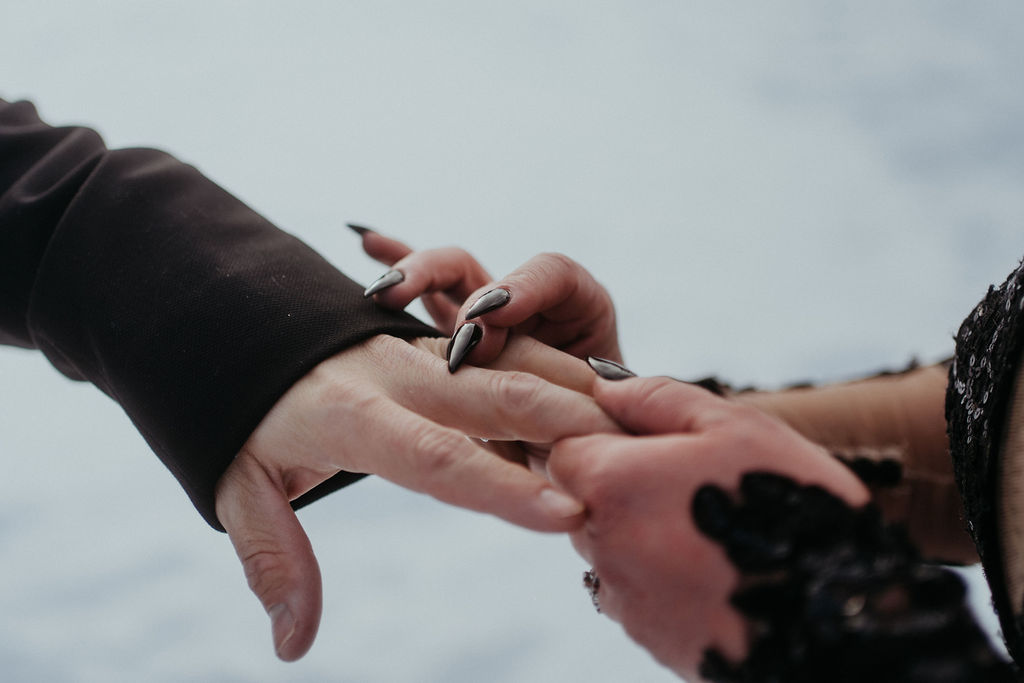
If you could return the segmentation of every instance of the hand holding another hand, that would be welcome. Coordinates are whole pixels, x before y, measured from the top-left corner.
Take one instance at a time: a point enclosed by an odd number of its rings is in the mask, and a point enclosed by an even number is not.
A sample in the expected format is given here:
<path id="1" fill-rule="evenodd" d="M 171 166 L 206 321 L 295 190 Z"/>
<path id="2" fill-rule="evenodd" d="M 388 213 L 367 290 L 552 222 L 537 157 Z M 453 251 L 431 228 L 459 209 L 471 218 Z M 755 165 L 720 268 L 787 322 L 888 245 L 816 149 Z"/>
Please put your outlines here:
<path id="1" fill-rule="evenodd" d="M 693 675 L 704 651 L 712 647 L 732 658 L 742 658 L 746 645 L 745 623 L 728 604 L 739 577 L 720 547 L 699 532 L 690 512 L 694 493 L 707 483 L 734 490 L 744 472 L 770 470 L 831 489 L 854 505 L 866 501 L 867 493 L 848 471 L 819 448 L 758 410 L 724 401 L 699 388 L 664 379 L 595 382 L 590 368 L 567 353 L 620 359 L 610 298 L 585 270 L 563 256 L 541 255 L 496 284 L 465 251 L 445 250 L 411 253 L 403 244 L 370 231 L 363 239 L 369 253 L 403 268 L 404 276 L 372 294 L 380 304 L 401 307 L 420 295 L 437 322 L 450 328 L 471 316 L 483 320 L 485 341 L 462 356 L 490 367 L 468 367 L 456 374 L 441 359 L 448 340 L 376 337 L 324 361 L 282 397 L 252 435 L 217 486 L 217 514 L 233 542 L 251 586 L 271 616 L 275 647 L 282 660 L 298 659 L 313 644 L 321 609 L 320 573 L 311 547 L 289 503 L 339 472 L 372 473 L 454 505 L 492 514 L 532 530 L 571 532 L 574 545 L 601 576 L 600 606 L 658 659 L 682 675 Z M 554 445 L 546 467 L 555 484 L 516 463 L 537 452 L 531 448 L 503 460 L 471 438 Z M 498 452 L 509 455 L 508 442 Z"/>
<path id="2" fill-rule="evenodd" d="M 539 531 L 568 531 L 583 523 L 583 506 L 555 488 L 543 477 L 499 457 L 465 437 L 547 444 L 568 436 L 617 431 L 617 427 L 588 396 L 525 372 L 505 372 L 473 367 L 452 377 L 440 356 L 447 340 L 424 338 L 409 342 L 381 335 L 327 359 L 285 393 L 265 417 L 218 483 L 215 508 L 242 562 L 247 579 L 271 617 L 275 650 L 283 660 L 299 659 L 311 646 L 320 620 L 322 583 L 312 548 L 289 502 L 340 472 L 375 473 L 402 486 L 467 509 L 493 514 L 513 523 Z M 570 386 L 585 386 L 592 373 L 583 363 L 524 339 L 498 365 L 509 370 L 512 364 L 541 374 L 550 370 L 555 381 Z"/>
<path id="3" fill-rule="evenodd" d="M 704 651 L 713 647 L 731 659 L 742 659 L 747 648 L 746 623 L 728 603 L 739 582 L 739 574 L 722 549 L 699 530 L 691 514 L 695 493 L 708 483 L 735 492 L 745 472 L 774 471 L 803 484 L 819 484 L 854 506 L 868 502 L 868 492 L 844 466 L 777 420 L 751 408 L 730 403 L 699 388 L 664 378 L 596 381 L 594 395 L 599 405 L 633 435 L 601 434 L 567 439 L 555 444 L 547 464 L 553 481 L 585 504 L 589 513 L 585 525 L 571 534 L 577 551 L 592 564 L 600 582 L 598 593 L 601 610 L 624 627 L 631 637 L 677 674 L 694 681 Z"/>
<path id="4" fill-rule="evenodd" d="M 454 247 L 414 252 L 403 243 L 370 230 L 362 229 L 363 247 L 368 254 L 393 268 L 367 289 L 379 305 L 401 310 L 419 296 L 440 329 L 468 341 L 472 340 L 464 354 L 453 352 L 450 359 L 453 372 L 464 361 L 483 366 L 498 358 L 511 335 L 529 336 L 577 358 L 594 356 L 622 363 L 622 355 L 618 344 L 614 306 L 609 294 L 585 268 L 563 254 L 547 253 L 536 256 L 502 279 L 494 281 L 483 267 L 466 251 Z"/>

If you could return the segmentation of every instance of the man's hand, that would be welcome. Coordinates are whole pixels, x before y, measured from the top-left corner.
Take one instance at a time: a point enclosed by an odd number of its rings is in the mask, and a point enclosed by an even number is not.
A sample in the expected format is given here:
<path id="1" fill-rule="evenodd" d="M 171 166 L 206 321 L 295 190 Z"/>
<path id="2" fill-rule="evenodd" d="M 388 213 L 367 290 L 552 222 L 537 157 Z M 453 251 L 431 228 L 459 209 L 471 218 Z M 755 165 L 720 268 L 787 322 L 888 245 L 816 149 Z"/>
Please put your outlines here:
<path id="1" fill-rule="evenodd" d="M 583 506 L 555 488 L 543 477 L 495 455 L 466 437 L 547 444 L 569 436 L 617 431 L 617 427 L 588 396 L 524 372 L 505 372 L 474 367 L 452 376 L 440 355 L 447 340 L 423 338 L 412 343 L 380 335 L 323 362 L 290 389 L 267 414 L 218 483 L 215 508 L 243 564 L 249 584 L 270 615 L 276 652 L 285 661 L 302 657 L 315 638 L 321 612 L 321 584 L 318 566 L 309 542 L 288 502 L 341 471 L 377 474 L 407 488 L 468 509 L 493 514 L 515 524 L 539 531 L 569 531 L 583 524 Z M 506 366 L 516 361 L 531 371 L 553 370 L 556 382 L 578 387 L 592 373 L 580 362 L 529 340 L 501 362 Z"/>

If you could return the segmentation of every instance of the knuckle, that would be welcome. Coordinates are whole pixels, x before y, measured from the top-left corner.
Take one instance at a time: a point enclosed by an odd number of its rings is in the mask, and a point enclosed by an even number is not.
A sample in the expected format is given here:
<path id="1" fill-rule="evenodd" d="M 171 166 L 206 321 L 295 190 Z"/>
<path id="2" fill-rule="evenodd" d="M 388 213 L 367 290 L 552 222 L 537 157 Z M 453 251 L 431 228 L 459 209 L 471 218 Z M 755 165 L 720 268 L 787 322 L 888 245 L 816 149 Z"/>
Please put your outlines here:
<path id="1" fill-rule="evenodd" d="M 445 289 L 465 278 L 471 277 L 480 266 L 475 257 L 468 251 L 460 247 L 450 246 L 428 251 L 422 267 L 426 268 L 430 284 L 429 289 Z"/>
<path id="2" fill-rule="evenodd" d="M 574 437 L 556 442 L 547 459 L 548 473 L 558 482 L 572 492 L 578 493 L 588 489 L 596 478 L 597 462 L 597 455 L 601 453 L 603 440 L 600 435 L 587 435 L 589 436 Z"/>
<path id="3" fill-rule="evenodd" d="M 378 390 L 357 378 L 339 378 L 334 381 L 321 387 L 314 404 L 326 424 L 338 426 L 351 426 L 353 420 L 366 420 L 372 416 L 385 414 L 381 407 L 387 400 Z M 365 423 L 362 428 L 368 428 Z"/>
<path id="4" fill-rule="evenodd" d="M 467 250 L 461 247 L 453 246 L 440 249 L 449 260 L 465 263 L 476 263 L 476 258 Z"/>
<path id="5" fill-rule="evenodd" d="M 544 252 L 535 256 L 514 271 L 506 278 L 506 282 L 530 288 L 550 288 L 553 283 L 562 283 L 570 279 L 571 274 L 580 268 L 572 259 L 562 253 L 552 252 Z"/>
<path id="6" fill-rule="evenodd" d="M 563 283 L 562 287 L 568 287 L 568 294 L 574 292 L 580 288 L 580 273 L 587 273 L 575 261 L 563 253 L 553 252 L 544 252 L 538 258 L 540 276 L 543 282 L 558 282 Z"/>
<path id="7" fill-rule="evenodd" d="M 679 405 L 681 384 L 675 380 L 667 377 L 657 377 L 644 380 L 645 384 L 639 398 L 636 409 L 638 413 L 651 412 L 661 412 L 661 407 L 665 405 L 674 408 Z"/>
<path id="8" fill-rule="evenodd" d="M 544 384 L 538 377 L 522 372 L 514 371 L 493 374 L 489 380 L 490 384 L 490 394 L 501 411 L 508 415 L 513 417 L 524 414 L 533 414 L 543 402 Z"/>
<path id="9" fill-rule="evenodd" d="M 361 383 L 352 378 L 344 378 L 334 377 L 330 381 L 322 383 L 318 388 L 317 397 L 317 404 L 331 407 L 351 405 L 361 397 L 366 397 L 365 387 Z"/>
<path id="10" fill-rule="evenodd" d="M 410 453 L 414 461 L 411 468 L 416 477 L 415 486 L 420 490 L 429 492 L 433 490 L 439 474 L 450 470 L 455 467 L 460 459 L 459 454 L 464 443 L 463 437 L 441 429 L 424 429 L 415 436 Z"/>
<path id="11" fill-rule="evenodd" d="M 572 270 L 578 267 L 577 262 L 565 254 L 558 252 L 543 252 L 537 257 L 540 262 L 545 264 L 550 267 L 559 270 Z"/>
<path id="12" fill-rule="evenodd" d="M 245 553 L 240 556 L 247 582 L 251 590 L 264 602 L 287 588 L 291 577 L 287 569 L 287 554 L 275 545 L 264 542 L 250 542 Z"/>
<path id="13" fill-rule="evenodd" d="M 371 340 L 372 343 L 367 346 L 370 353 L 370 359 L 377 364 L 383 364 L 387 363 L 398 354 L 402 354 L 407 353 L 410 348 L 409 344 L 403 340 L 388 334 L 375 335 Z"/>

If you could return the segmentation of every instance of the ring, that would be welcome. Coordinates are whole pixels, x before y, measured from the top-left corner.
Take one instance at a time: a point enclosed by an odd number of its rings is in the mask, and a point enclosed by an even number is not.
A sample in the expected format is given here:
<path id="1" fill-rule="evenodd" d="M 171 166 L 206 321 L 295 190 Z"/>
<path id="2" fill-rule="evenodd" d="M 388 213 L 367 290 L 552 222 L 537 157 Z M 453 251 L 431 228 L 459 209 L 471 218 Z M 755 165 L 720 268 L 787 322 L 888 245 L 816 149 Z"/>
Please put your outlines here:
<path id="1" fill-rule="evenodd" d="M 600 579 L 595 571 L 592 569 L 585 572 L 583 576 L 583 586 L 588 592 L 595 608 L 600 614 L 601 610 L 599 600 Z"/>

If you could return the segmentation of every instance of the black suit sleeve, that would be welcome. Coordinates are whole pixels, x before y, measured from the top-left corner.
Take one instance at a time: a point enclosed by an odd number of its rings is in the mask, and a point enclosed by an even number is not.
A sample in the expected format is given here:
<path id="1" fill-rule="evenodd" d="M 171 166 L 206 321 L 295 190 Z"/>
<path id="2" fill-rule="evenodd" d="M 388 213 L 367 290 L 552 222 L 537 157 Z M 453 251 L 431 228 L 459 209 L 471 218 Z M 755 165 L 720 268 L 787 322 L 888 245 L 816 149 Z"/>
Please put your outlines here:
<path id="1" fill-rule="evenodd" d="M 32 104 L 0 102 L 0 343 L 40 349 L 59 370 L 71 378 L 90 381 L 118 402 L 184 488 L 207 522 L 219 529 L 212 502 L 215 483 L 254 428 L 283 392 L 320 361 L 379 332 L 405 337 L 436 335 L 436 331 L 409 316 L 383 311 L 361 297 L 361 289 L 302 242 L 277 228 L 188 165 L 158 151 L 145 149 L 108 150 L 95 132 L 81 127 L 53 128 L 40 121 Z M 357 475 L 340 475 L 296 502 L 301 504 L 353 480 Z"/>

